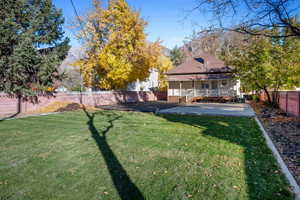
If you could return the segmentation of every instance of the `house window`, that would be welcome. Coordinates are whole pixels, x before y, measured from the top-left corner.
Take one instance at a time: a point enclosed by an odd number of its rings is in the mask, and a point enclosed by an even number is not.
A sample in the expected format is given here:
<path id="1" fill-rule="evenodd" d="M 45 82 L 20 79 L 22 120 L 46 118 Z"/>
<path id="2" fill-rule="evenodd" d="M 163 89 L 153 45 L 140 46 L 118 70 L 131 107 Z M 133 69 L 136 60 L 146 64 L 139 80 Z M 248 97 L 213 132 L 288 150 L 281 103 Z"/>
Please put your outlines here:
<path id="1" fill-rule="evenodd" d="M 216 81 L 212 81 L 212 89 L 217 89 L 218 87 L 218 82 Z"/>
<path id="2" fill-rule="evenodd" d="M 226 86 L 227 84 L 227 80 L 222 80 L 222 86 Z"/>
<path id="3" fill-rule="evenodd" d="M 202 82 L 201 87 L 203 89 L 209 89 L 209 84 L 206 82 Z"/>

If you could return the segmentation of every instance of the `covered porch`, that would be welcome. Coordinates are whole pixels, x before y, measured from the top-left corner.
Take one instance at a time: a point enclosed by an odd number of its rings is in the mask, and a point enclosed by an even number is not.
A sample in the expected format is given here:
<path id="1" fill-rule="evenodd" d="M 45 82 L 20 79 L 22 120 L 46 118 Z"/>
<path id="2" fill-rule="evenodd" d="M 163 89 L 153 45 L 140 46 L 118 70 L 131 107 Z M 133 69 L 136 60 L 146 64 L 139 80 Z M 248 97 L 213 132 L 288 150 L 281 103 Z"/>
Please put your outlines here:
<path id="1" fill-rule="evenodd" d="M 216 80 L 200 80 L 178 81 L 169 81 L 168 88 L 168 101 L 173 102 L 180 102 L 183 97 L 184 99 L 183 101 L 187 102 L 191 99 L 195 97 L 233 97 L 238 95 L 237 81 L 232 79 L 218 79 Z"/>

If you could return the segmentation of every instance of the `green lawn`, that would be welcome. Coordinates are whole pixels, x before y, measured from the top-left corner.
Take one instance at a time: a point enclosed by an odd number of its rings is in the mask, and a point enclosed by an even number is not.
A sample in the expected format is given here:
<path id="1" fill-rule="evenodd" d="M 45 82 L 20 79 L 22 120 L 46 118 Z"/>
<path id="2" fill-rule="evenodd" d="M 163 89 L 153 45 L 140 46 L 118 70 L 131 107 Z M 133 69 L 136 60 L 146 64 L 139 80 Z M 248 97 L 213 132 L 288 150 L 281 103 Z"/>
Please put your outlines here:
<path id="1" fill-rule="evenodd" d="M 168 115 L 157 116 L 150 114 L 126 112 L 100 111 L 93 113 L 85 113 L 81 111 L 47 116 L 26 118 L 0 122 L 0 199 L 41 200 L 47 199 L 60 200 L 71 200 L 78 199 L 82 200 L 149 199 L 157 200 L 166 199 L 202 199 L 206 200 L 227 199 L 257 199 L 264 200 L 269 199 L 276 200 L 293 199 L 286 180 L 281 173 L 256 124 L 254 119 L 247 118 Z"/>

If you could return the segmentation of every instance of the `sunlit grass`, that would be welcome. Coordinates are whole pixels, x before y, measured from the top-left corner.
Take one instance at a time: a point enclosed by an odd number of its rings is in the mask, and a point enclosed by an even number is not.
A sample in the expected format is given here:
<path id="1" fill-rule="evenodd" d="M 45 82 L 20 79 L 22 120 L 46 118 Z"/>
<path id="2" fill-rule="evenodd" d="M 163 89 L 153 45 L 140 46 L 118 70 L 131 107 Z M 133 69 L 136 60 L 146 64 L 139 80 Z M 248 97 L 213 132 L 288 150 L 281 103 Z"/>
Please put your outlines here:
<path id="1" fill-rule="evenodd" d="M 250 118 L 195 116 L 164 115 L 158 116 L 140 113 L 104 111 L 95 113 L 92 125 L 86 123 L 90 120 L 84 112 L 71 112 L 62 114 L 39 117 L 33 117 L 0 122 L 0 199 L 71 199 L 134 199 L 130 193 L 124 194 L 125 188 L 112 180 L 118 176 L 120 166 L 145 199 L 276 199 L 293 199 L 288 187 L 287 183 L 281 173 L 254 120 Z M 107 131 L 105 139 L 97 143 L 91 133 L 102 135 L 102 131 Z M 105 160 L 103 156 L 114 156 L 113 161 Z M 100 143 L 109 146 L 99 148 Z M 96 130 L 90 129 L 93 125 Z"/>

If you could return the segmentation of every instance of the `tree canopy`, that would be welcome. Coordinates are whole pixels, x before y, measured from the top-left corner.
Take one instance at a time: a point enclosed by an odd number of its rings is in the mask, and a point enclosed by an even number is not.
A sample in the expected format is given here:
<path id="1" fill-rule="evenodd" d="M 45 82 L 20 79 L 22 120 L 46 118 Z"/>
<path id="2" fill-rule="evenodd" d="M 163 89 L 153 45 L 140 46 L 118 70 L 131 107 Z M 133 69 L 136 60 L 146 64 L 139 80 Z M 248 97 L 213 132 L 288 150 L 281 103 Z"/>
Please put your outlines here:
<path id="1" fill-rule="evenodd" d="M 178 65 L 182 64 L 185 58 L 184 52 L 179 48 L 176 45 L 170 52 L 170 58 L 174 66 L 178 66 Z"/>
<path id="2" fill-rule="evenodd" d="M 53 86 L 56 80 L 60 80 L 63 76 L 57 72 L 57 67 L 65 57 L 69 49 L 69 38 L 64 38 L 64 34 L 62 27 L 64 20 L 61 11 L 56 9 L 50 0 L 22 0 L 18 1 L 12 0 L 1 0 L 0 5 L 0 90 L 12 94 L 19 96 L 28 96 L 35 95 L 40 92 L 49 91 Z"/>
<path id="3" fill-rule="evenodd" d="M 106 89 L 122 89 L 126 88 L 128 84 L 138 80 L 142 81 L 146 79 L 149 75 L 151 68 L 156 68 L 160 65 L 159 58 L 161 54 L 160 42 L 151 43 L 146 41 L 146 35 L 144 31 L 147 24 L 140 16 L 140 13 L 130 8 L 125 0 L 119 0 L 109 1 L 109 5 L 106 9 L 101 6 L 100 2 L 95 0 L 94 3 L 94 8 L 83 21 L 85 27 L 80 31 L 78 35 L 85 45 L 87 50 L 87 56 L 77 62 L 81 69 L 86 87 L 97 86 Z"/>
<path id="4" fill-rule="evenodd" d="M 159 89 L 163 91 L 167 90 L 168 87 L 167 76 L 165 73 L 173 68 L 173 65 L 169 57 L 162 55 L 160 57 L 160 63 L 158 68 L 159 74 Z"/>
<path id="5" fill-rule="evenodd" d="M 256 37 L 251 37 L 248 39 L 248 43 L 244 43 L 238 47 L 235 47 L 230 57 L 227 58 L 228 64 L 235 66 L 237 78 L 239 78 L 245 91 L 259 91 L 263 90 L 267 94 L 269 103 L 276 103 L 269 93 L 270 90 L 275 91 L 282 89 L 292 88 L 300 84 L 300 42 L 298 39 L 289 37 L 275 39 L 258 36 Z M 285 29 L 283 34 L 290 34 L 291 29 Z M 274 32 L 280 31 L 278 29 L 271 30 Z"/>

